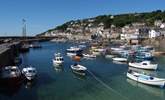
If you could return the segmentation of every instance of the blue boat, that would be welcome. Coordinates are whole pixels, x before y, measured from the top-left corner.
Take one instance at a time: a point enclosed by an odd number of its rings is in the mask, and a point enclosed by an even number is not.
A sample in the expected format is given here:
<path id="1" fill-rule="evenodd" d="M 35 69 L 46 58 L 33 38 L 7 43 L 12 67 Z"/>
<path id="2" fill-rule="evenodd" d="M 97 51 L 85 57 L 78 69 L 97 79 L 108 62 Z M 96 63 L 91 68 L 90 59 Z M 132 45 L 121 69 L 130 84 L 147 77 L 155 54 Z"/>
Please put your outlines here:
<path id="1" fill-rule="evenodd" d="M 153 55 L 149 52 L 139 52 L 136 54 L 136 58 L 139 59 L 148 60 L 152 60 L 153 59 Z"/>

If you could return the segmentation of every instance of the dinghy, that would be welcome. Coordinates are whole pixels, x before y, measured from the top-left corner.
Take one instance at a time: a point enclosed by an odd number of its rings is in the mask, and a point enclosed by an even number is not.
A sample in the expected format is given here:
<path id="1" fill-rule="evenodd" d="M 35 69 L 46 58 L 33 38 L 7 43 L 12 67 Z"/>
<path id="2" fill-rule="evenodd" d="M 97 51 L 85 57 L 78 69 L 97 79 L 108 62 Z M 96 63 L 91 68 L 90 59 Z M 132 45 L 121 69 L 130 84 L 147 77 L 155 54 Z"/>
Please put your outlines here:
<path id="1" fill-rule="evenodd" d="M 156 70 L 158 65 L 156 64 L 152 64 L 151 61 L 143 61 L 139 63 L 135 62 L 134 63 L 130 62 L 129 61 L 129 66 L 137 68 L 143 69 Z"/>
<path id="2" fill-rule="evenodd" d="M 144 84 L 156 86 L 164 87 L 165 85 L 165 79 L 161 78 L 153 77 L 149 75 L 147 75 L 140 73 L 130 70 L 127 72 L 127 77 L 133 80 Z"/>

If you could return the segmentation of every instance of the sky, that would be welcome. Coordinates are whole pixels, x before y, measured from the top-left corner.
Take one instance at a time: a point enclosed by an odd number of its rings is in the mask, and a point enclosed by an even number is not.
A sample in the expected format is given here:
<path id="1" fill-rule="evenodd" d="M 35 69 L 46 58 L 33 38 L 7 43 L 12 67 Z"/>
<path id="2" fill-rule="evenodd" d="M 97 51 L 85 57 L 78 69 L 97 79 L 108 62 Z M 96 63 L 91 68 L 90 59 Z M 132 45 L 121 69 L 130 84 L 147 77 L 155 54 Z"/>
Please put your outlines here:
<path id="1" fill-rule="evenodd" d="M 41 33 L 64 23 L 71 20 L 81 19 L 85 18 L 94 17 L 99 15 L 110 14 L 120 14 L 124 13 L 143 12 L 147 12 L 156 10 L 160 9 L 161 10 L 165 10 L 165 0 L 0 0 L 0 36 L 21 36 L 22 34 L 22 19 L 26 19 L 27 29 L 27 35 L 29 36 L 33 36 L 37 34 Z"/>

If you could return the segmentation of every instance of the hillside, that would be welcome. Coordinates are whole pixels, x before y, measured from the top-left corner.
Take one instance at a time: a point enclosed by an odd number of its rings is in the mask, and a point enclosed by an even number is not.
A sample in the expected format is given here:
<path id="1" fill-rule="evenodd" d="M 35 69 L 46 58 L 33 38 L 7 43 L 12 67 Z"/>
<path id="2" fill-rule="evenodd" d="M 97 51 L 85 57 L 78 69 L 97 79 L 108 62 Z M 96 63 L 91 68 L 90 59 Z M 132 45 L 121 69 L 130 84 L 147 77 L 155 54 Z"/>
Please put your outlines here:
<path id="1" fill-rule="evenodd" d="M 40 34 L 38 35 L 42 35 L 46 33 L 47 32 L 49 32 L 57 30 L 61 32 L 67 32 L 71 30 L 66 30 L 70 28 L 76 29 L 78 28 L 83 30 L 83 29 L 87 28 L 96 27 L 102 25 L 104 26 L 104 30 L 105 29 L 109 28 L 113 26 L 120 28 L 126 25 L 131 25 L 131 24 L 136 22 L 145 23 L 146 26 L 152 26 L 154 25 L 154 21 L 157 20 L 162 20 L 160 21 L 165 22 L 165 11 L 158 10 L 156 11 L 151 12 L 137 13 L 122 14 L 118 15 L 101 15 L 93 18 L 89 18 L 80 20 L 76 20 L 72 21 L 74 20 L 65 23 L 52 29 L 50 29 L 47 31 Z"/>

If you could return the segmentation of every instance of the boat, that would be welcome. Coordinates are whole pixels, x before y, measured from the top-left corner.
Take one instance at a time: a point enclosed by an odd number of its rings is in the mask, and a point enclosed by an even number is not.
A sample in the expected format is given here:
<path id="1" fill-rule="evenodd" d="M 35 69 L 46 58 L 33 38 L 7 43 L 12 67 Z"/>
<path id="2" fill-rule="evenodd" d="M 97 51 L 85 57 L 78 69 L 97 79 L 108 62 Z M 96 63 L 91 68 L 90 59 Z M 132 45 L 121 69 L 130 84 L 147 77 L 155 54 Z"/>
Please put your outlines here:
<path id="1" fill-rule="evenodd" d="M 77 46 L 80 47 L 78 48 L 84 49 L 88 46 L 81 44 Z"/>
<path id="2" fill-rule="evenodd" d="M 38 43 L 32 43 L 34 44 L 30 44 L 29 47 L 32 48 L 42 48 L 42 46 Z"/>
<path id="3" fill-rule="evenodd" d="M 117 57 L 111 59 L 115 60 L 113 61 L 123 62 L 127 62 L 128 61 L 127 58 Z"/>
<path id="4" fill-rule="evenodd" d="M 142 73 L 136 72 L 132 70 L 129 70 L 127 73 L 127 77 L 133 80 L 144 84 L 156 86 L 164 87 L 165 85 L 165 79 L 161 78 L 154 77 L 149 75 L 146 75 Z"/>
<path id="5" fill-rule="evenodd" d="M 110 54 L 106 55 L 105 54 L 105 58 L 107 58 L 107 59 L 115 57 L 114 55 L 108 55 Z"/>
<path id="6" fill-rule="evenodd" d="M 67 55 L 70 56 L 76 56 L 77 54 L 81 54 L 83 50 L 81 48 L 77 47 L 71 47 L 66 50 L 67 51 Z"/>
<path id="7" fill-rule="evenodd" d="M 30 81 L 34 79 L 36 77 L 37 73 L 36 68 L 35 68 L 31 66 L 29 67 L 23 68 L 22 73 L 26 78 L 26 79 Z"/>
<path id="8" fill-rule="evenodd" d="M 64 60 L 60 53 L 56 53 L 55 56 L 55 58 L 53 60 L 53 64 L 58 66 L 63 64 L 64 62 Z"/>
<path id="9" fill-rule="evenodd" d="M 86 72 L 87 68 L 83 66 L 76 63 L 73 65 L 71 65 L 71 69 L 72 69 L 74 73 L 82 75 L 85 75 L 85 70 Z"/>
<path id="10" fill-rule="evenodd" d="M 151 61 L 143 61 L 139 63 L 135 62 L 129 62 L 129 66 L 132 67 L 143 69 L 156 70 L 158 65 L 156 64 L 152 64 Z"/>
<path id="11" fill-rule="evenodd" d="M 92 54 L 83 54 L 83 57 L 86 58 L 96 58 L 96 55 Z"/>
<path id="12" fill-rule="evenodd" d="M 6 67 L 2 67 L 0 70 L 0 75 L 1 83 L 4 83 L 7 84 L 5 83 L 9 84 L 7 83 L 12 84 L 16 84 L 20 81 L 21 77 L 21 72 L 19 68 L 17 67 L 19 66 L 4 66 Z"/>
<path id="13" fill-rule="evenodd" d="M 141 59 L 148 60 L 152 60 L 153 58 L 153 57 L 152 53 L 148 52 L 139 52 L 141 53 L 137 53 L 136 58 Z"/>
<path id="14" fill-rule="evenodd" d="M 29 48 L 29 44 L 23 44 L 20 49 L 21 52 L 28 52 L 30 47 Z"/>
<path id="15" fill-rule="evenodd" d="M 91 47 L 92 49 L 91 50 L 92 54 L 98 56 L 105 53 L 106 49 L 101 48 Z"/>

